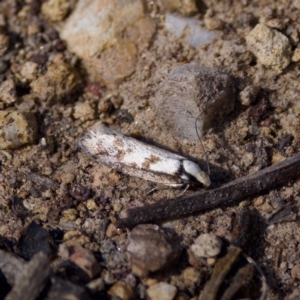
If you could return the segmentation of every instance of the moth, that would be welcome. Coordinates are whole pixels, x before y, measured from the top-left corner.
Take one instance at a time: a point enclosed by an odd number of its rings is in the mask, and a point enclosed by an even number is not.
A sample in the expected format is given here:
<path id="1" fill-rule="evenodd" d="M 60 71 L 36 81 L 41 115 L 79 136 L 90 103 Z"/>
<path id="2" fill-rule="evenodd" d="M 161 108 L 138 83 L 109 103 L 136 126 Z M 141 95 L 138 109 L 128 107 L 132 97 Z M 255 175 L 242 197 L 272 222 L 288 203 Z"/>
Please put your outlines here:
<path id="1" fill-rule="evenodd" d="M 104 125 L 96 124 L 78 141 L 79 148 L 102 164 L 128 175 L 138 177 L 153 182 L 167 186 L 174 187 L 181 187 L 191 183 L 199 184 L 206 188 L 210 187 L 210 178 L 197 164 L 182 156 L 145 143 L 131 137 L 122 134 L 114 130 L 110 129 Z"/>

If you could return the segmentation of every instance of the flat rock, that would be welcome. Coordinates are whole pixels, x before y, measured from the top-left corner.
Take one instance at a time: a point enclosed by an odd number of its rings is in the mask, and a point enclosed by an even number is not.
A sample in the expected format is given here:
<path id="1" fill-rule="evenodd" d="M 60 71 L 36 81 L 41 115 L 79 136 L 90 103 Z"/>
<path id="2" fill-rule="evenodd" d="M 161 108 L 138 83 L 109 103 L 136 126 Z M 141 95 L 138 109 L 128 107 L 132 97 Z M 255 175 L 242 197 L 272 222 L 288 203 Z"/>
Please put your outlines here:
<path id="1" fill-rule="evenodd" d="M 234 91 L 230 76 L 215 69 L 189 64 L 177 67 L 173 70 L 163 84 L 158 95 L 156 109 L 158 121 L 164 128 L 169 130 L 176 137 L 194 141 L 198 139 L 195 128 L 195 121 L 201 112 L 201 115 L 197 123 L 200 136 L 211 126 L 217 115 L 222 119 L 233 110 L 235 99 Z"/>

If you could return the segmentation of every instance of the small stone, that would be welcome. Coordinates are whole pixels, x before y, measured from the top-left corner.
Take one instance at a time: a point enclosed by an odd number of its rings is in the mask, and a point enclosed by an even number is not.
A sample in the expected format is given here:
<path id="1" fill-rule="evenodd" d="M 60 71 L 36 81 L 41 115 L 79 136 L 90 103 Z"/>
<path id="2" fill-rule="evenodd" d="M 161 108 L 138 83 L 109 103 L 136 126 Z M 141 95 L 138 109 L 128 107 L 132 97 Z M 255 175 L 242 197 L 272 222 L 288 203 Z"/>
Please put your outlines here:
<path id="1" fill-rule="evenodd" d="M 29 82 L 30 82 L 35 79 L 36 79 L 38 67 L 38 64 L 35 63 L 31 61 L 26 61 L 22 68 L 20 72 L 21 76 Z"/>
<path id="2" fill-rule="evenodd" d="M 89 199 L 92 193 L 92 192 L 90 189 L 83 186 L 81 184 L 73 183 L 70 188 L 69 191 L 70 196 L 75 199 L 82 202 L 83 201 L 85 201 Z"/>
<path id="3" fill-rule="evenodd" d="M 98 278 L 94 280 L 89 282 L 86 286 L 94 293 L 98 292 L 99 291 L 103 291 L 105 288 L 105 283 L 103 279 L 102 278 Z"/>
<path id="4" fill-rule="evenodd" d="M 75 119 L 79 119 L 82 121 L 90 120 L 94 119 L 95 112 L 93 108 L 91 107 L 89 102 L 77 102 L 74 108 L 74 111 L 73 116 Z"/>
<path id="5" fill-rule="evenodd" d="M 260 197 L 255 198 L 253 202 L 254 206 L 259 206 L 263 204 L 264 202 L 264 197 L 262 196 L 258 196 Z"/>
<path id="6" fill-rule="evenodd" d="M 213 266 L 216 262 L 216 258 L 207 258 L 207 263 L 209 266 Z"/>
<path id="7" fill-rule="evenodd" d="M 291 46 L 287 37 L 281 33 L 262 24 L 257 24 L 255 28 L 246 36 L 246 40 L 248 48 L 257 58 L 264 66 L 271 67 L 279 71 L 281 71 L 285 68 L 290 64 L 291 50 Z"/>
<path id="8" fill-rule="evenodd" d="M 62 172 L 61 176 L 60 177 L 61 181 L 66 184 L 73 182 L 75 178 L 76 177 L 74 173 L 68 172 Z"/>
<path id="9" fill-rule="evenodd" d="M 76 90 L 81 85 L 81 81 L 78 73 L 75 69 L 68 64 L 58 58 L 57 59 L 53 59 L 52 63 L 49 65 L 45 74 L 41 75 L 35 80 L 30 83 L 33 95 L 43 101 L 49 102 L 52 100 L 59 100 L 65 96 L 70 94 Z"/>
<path id="10" fill-rule="evenodd" d="M 82 232 L 75 230 L 73 231 L 67 231 L 64 235 L 63 240 L 65 245 L 69 246 L 73 245 L 78 244 L 82 246 L 86 244 L 86 243 L 90 243 L 90 238 L 82 233 Z"/>
<path id="11" fill-rule="evenodd" d="M 88 200 L 86 205 L 88 210 L 91 211 L 96 209 L 97 207 L 97 206 L 94 200 L 93 199 L 89 199 L 91 200 Z"/>
<path id="12" fill-rule="evenodd" d="M 119 299 L 126 300 L 133 300 L 136 298 L 133 290 L 131 286 L 123 282 L 120 281 L 116 283 L 109 289 L 108 294 Z"/>
<path id="13" fill-rule="evenodd" d="M 4 81 L 3 81 L 0 86 L 0 100 L 9 105 L 13 103 L 17 100 L 17 95 L 16 90 L 15 83 L 13 79 L 8 79 Z"/>
<path id="14" fill-rule="evenodd" d="M 269 212 L 273 211 L 273 207 L 267 202 L 263 203 L 260 207 L 260 209 L 264 212 Z"/>
<path id="15" fill-rule="evenodd" d="M 48 0 L 42 4 L 41 10 L 43 15 L 48 19 L 54 22 L 62 21 L 67 15 L 70 9 L 70 2 L 67 0 Z"/>
<path id="16" fill-rule="evenodd" d="M 5 34 L 3 30 L 0 30 L 0 56 L 3 56 L 7 51 L 9 47 L 10 41 L 10 40 L 9 36 Z"/>
<path id="17" fill-rule="evenodd" d="M 81 269 L 84 271 L 87 276 L 87 280 L 84 281 L 89 281 L 95 277 L 100 272 L 101 268 L 94 255 L 91 251 L 82 247 L 78 245 L 74 245 L 69 247 L 69 255 L 68 259 L 74 263 Z"/>
<path id="18" fill-rule="evenodd" d="M 153 272 L 161 269 L 165 267 L 173 261 L 179 255 L 179 251 L 178 246 L 176 248 L 176 243 L 173 244 L 171 243 L 172 239 L 162 230 L 156 225 L 138 225 L 130 232 L 128 240 L 127 252 L 129 257 L 129 262 L 131 266 L 133 274 L 140 276 L 146 276 L 150 271 Z"/>
<path id="19" fill-rule="evenodd" d="M 240 101 L 243 105 L 248 106 L 252 104 L 256 99 L 256 97 L 259 91 L 260 91 L 260 87 L 255 86 L 251 85 L 249 85 L 242 91 L 241 91 L 239 95 Z"/>
<path id="20" fill-rule="evenodd" d="M 183 272 L 183 279 L 184 283 L 186 286 L 194 288 L 196 285 L 200 285 L 202 276 L 201 275 L 201 274 L 197 269 L 192 267 L 187 267 Z"/>
<path id="21" fill-rule="evenodd" d="M 220 253 L 222 245 L 221 241 L 218 237 L 213 234 L 207 234 L 202 234 L 195 240 L 194 244 L 191 245 L 190 249 L 192 250 L 196 257 L 200 258 L 203 257 L 207 258 L 216 256 Z"/>
<path id="22" fill-rule="evenodd" d="M 111 223 L 112 224 L 109 224 L 108 228 L 107 226 L 106 235 L 107 237 L 111 237 L 117 235 L 118 232 L 116 227 L 115 225 Z"/>
<path id="23" fill-rule="evenodd" d="M 37 136 L 38 125 L 35 117 L 33 113 L 20 112 L 16 111 L 0 111 L 0 149 L 15 149 L 27 144 L 34 142 Z"/>
<path id="24" fill-rule="evenodd" d="M 120 212 L 121 211 L 123 207 L 121 203 L 117 203 L 113 205 L 113 208 L 115 212 Z"/>
<path id="25" fill-rule="evenodd" d="M 251 152 L 247 152 L 249 153 L 246 153 L 242 156 L 241 163 L 244 167 L 248 168 L 254 161 L 254 154 Z"/>
<path id="26" fill-rule="evenodd" d="M 150 300 L 173 300 L 177 292 L 177 288 L 174 286 L 164 282 L 160 282 L 149 287 L 146 292 Z"/>
<path id="27" fill-rule="evenodd" d="M 63 217 L 67 220 L 65 221 L 75 221 L 77 219 L 78 215 L 78 211 L 75 209 L 68 209 L 63 211 L 62 212 Z"/>
<path id="28" fill-rule="evenodd" d="M 180 12 L 182 15 L 186 16 L 190 16 L 197 13 L 198 11 L 197 5 L 195 0 L 162 0 L 162 4 L 171 12 L 176 11 Z"/>

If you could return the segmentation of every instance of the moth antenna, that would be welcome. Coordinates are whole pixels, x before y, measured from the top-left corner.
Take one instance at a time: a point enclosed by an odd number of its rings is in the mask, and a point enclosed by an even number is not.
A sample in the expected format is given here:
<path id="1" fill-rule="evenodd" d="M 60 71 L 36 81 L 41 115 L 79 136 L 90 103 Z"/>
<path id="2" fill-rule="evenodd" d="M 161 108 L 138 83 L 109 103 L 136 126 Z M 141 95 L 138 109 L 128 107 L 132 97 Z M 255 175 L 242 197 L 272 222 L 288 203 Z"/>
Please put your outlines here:
<path id="1" fill-rule="evenodd" d="M 204 111 L 202 111 L 197 117 L 195 120 L 195 125 L 196 133 L 201 145 L 202 149 L 203 149 L 206 161 L 208 174 L 210 177 L 210 169 L 208 161 L 208 157 L 203 144 L 199 134 L 197 124 L 198 120 Z"/>

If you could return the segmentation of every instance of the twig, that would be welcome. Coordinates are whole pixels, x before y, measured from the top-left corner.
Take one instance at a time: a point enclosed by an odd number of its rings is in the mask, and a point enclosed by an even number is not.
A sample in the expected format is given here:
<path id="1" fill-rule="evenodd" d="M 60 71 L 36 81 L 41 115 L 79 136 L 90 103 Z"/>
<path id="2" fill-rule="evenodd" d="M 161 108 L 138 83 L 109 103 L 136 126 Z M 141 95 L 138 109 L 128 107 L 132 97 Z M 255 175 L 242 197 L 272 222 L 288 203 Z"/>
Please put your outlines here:
<path id="1" fill-rule="evenodd" d="M 163 201 L 150 205 L 128 210 L 126 218 L 118 220 L 116 224 L 117 227 L 131 227 L 137 224 L 142 223 L 154 222 L 160 220 L 171 218 L 177 218 L 197 212 L 223 205 L 231 204 L 236 201 L 240 201 L 246 197 L 254 195 L 270 189 L 282 184 L 287 184 L 290 180 L 300 176 L 300 154 L 298 154 L 281 162 L 259 171 L 251 175 L 245 176 L 230 182 L 217 189 L 197 192 L 191 195 L 187 195 Z"/>

